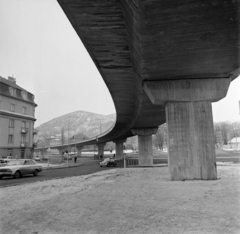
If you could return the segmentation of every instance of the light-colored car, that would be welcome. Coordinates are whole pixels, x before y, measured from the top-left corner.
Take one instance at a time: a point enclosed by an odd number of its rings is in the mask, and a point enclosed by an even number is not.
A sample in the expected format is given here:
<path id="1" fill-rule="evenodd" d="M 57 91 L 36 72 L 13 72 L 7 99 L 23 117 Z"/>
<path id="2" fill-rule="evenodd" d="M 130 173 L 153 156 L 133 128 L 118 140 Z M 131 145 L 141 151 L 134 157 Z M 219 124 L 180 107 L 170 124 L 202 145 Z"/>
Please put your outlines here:
<path id="1" fill-rule="evenodd" d="M 41 158 L 39 156 L 35 156 L 34 155 L 33 160 L 37 161 L 41 161 Z"/>
<path id="2" fill-rule="evenodd" d="M 17 179 L 18 178 L 22 177 L 22 176 L 31 174 L 35 176 L 37 176 L 39 172 L 43 171 L 42 170 L 42 166 L 38 165 L 34 160 L 30 159 L 11 159 L 13 160 L 9 160 L 5 165 L 1 165 L 0 168 L 0 179 L 4 178 L 2 177 L 7 177 L 12 176 Z"/>
<path id="3" fill-rule="evenodd" d="M 10 160 L 14 158 L 11 156 L 2 156 L 0 159 L 0 164 L 3 164 L 4 162 L 4 164 L 8 162 Z"/>
<path id="4" fill-rule="evenodd" d="M 13 159 L 13 156 L 2 156 L 1 159 Z"/>
<path id="5" fill-rule="evenodd" d="M 117 164 L 114 159 L 107 158 L 105 159 L 101 162 L 100 163 L 100 167 L 105 166 L 110 167 L 108 166 L 112 166 L 116 167 L 117 165 Z"/>
<path id="6" fill-rule="evenodd" d="M 0 165 L 3 164 L 5 164 L 12 160 L 13 159 L 1 158 L 0 161 Z"/>

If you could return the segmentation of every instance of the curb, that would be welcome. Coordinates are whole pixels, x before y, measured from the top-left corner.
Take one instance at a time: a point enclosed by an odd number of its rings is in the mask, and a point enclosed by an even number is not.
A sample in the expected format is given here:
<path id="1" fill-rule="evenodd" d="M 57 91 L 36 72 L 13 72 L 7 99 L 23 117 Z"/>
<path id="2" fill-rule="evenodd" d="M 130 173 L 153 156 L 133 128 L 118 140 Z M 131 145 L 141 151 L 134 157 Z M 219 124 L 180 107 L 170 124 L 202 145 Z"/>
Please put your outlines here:
<path id="1" fill-rule="evenodd" d="M 67 165 L 53 167 L 49 166 L 50 167 L 43 167 L 43 170 L 47 170 L 60 169 L 70 168 L 83 166 L 85 164 L 78 164 L 80 165 L 76 165 L 66 166 Z"/>

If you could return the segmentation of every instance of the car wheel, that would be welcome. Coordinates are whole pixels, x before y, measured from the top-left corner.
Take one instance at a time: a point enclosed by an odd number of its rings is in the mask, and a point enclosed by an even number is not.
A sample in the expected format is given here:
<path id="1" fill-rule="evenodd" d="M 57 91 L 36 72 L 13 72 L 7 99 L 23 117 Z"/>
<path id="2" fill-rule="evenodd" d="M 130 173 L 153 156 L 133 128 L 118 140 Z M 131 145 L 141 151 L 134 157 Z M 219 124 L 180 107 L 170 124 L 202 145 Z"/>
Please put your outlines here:
<path id="1" fill-rule="evenodd" d="M 20 171 L 16 171 L 14 175 L 12 176 L 16 179 L 17 179 L 21 177 L 21 175 Z"/>
<path id="2" fill-rule="evenodd" d="M 38 170 L 35 170 L 33 173 L 34 176 L 37 176 L 38 174 Z"/>

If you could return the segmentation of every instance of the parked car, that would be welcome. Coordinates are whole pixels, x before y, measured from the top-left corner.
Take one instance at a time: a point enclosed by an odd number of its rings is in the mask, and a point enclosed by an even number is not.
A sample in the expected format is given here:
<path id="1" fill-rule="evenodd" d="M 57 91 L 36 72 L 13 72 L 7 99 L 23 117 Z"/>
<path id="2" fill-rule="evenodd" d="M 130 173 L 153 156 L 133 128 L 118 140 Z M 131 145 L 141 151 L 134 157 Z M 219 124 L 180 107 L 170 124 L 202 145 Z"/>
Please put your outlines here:
<path id="1" fill-rule="evenodd" d="M 68 160 L 72 160 L 72 159 L 71 155 L 65 154 L 64 155 L 64 160 L 67 160 L 68 157 Z"/>
<path id="2" fill-rule="evenodd" d="M 13 159 L 7 159 L 1 158 L 0 160 L 0 164 L 5 164 L 9 162 L 9 161 Z"/>
<path id="3" fill-rule="evenodd" d="M 0 168 L 0 179 L 4 178 L 2 177 L 7 177 L 12 176 L 17 179 L 25 175 L 32 174 L 35 176 L 37 176 L 39 172 L 43 171 L 42 170 L 42 166 L 39 165 L 34 162 L 34 160 L 30 159 L 11 159 L 13 160 L 9 160 L 5 165 L 1 165 Z"/>
<path id="4" fill-rule="evenodd" d="M 13 159 L 13 156 L 2 156 L 1 159 Z"/>
<path id="5" fill-rule="evenodd" d="M 33 160 L 37 161 L 41 161 L 41 158 L 39 156 L 35 156 L 34 155 Z"/>
<path id="6" fill-rule="evenodd" d="M 107 158 L 105 159 L 101 162 L 100 163 L 100 167 L 105 166 L 110 167 L 108 166 L 112 166 L 116 167 L 117 165 L 117 164 L 114 159 Z"/>
<path id="7" fill-rule="evenodd" d="M 2 156 L 0 159 L 0 164 L 6 163 L 10 160 L 14 158 L 11 156 Z"/>
<path id="8" fill-rule="evenodd" d="M 42 161 L 48 161 L 49 157 L 47 156 L 43 156 L 42 159 Z"/>

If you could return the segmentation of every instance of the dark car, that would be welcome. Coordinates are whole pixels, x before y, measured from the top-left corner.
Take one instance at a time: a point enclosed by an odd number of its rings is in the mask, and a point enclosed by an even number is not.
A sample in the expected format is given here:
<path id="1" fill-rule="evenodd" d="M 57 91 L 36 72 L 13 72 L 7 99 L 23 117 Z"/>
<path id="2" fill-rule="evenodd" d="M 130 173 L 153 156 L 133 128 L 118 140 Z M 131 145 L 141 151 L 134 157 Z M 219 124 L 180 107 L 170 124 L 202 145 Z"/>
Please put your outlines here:
<path id="1" fill-rule="evenodd" d="M 117 164 L 114 159 L 107 158 L 105 159 L 101 162 L 100 163 L 100 167 L 105 166 L 109 167 L 112 166 L 116 167 L 117 165 Z"/>

